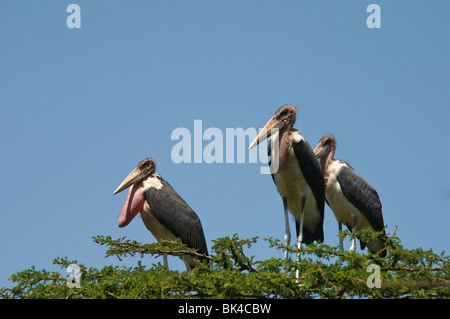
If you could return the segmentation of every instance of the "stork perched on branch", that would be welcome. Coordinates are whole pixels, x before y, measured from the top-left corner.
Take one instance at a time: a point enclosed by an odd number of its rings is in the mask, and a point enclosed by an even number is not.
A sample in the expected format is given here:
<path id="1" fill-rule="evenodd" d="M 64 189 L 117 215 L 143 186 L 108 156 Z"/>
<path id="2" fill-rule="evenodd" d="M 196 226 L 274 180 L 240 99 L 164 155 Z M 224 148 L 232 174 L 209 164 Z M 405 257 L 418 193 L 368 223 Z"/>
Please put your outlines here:
<path id="1" fill-rule="evenodd" d="M 342 231 L 342 224 L 344 223 L 350 231 L 354 232 L 365 227 L 370 227 L 375 230 L 382 233 L 378 239 L 367 242 L 360 241 L 361 249 L 364 249 L 366 245 L 372 253 L 379 253 L 382 257 L 386 256 L 386 248 L 383 239 L 385 236 L 381 201 L 375 189 L 367 182 L 347 163 L 341 160 L 335 160 L 334 157 L 336 149 L 336 140 L 334 136 L 330 134 L 326 134 L 320 139 L 318 144 L 314 151 L 320 162 L 323 169 L 326 188 L 326 199 L 338 222 L 339 231 Z M 356 240 L 354 236 L 350 250 L 356 250 Z M 340 250 L 343 251 L 343 240 L 341 237 L 340 242 Z"/>
<path id="2" fill-rule="evenodd" d="M 138 213 L 141 213 L 141 217 L 146 227 L 155 237 L 158 241 L 165 240 L 175 240 L 180 237 L 182 243 L 192 249 L 196 249 L 199 254 L 209 255 L 200 219 L 194 211 L 180 196 L 171 186 L 168 182 L 155 172 L 155 161 L 151 158 L 147 158 L 139 162 L 137 166 L 114 192 L 116 194 L 131 186 L 124 205 L 120 215 L 118 223 L 119 227 L 126 227 Z M 194 258 L 185 254 L 182 258 L 188 272 L 194 267 L 196 263 Z M 164 255 L 164 263 L 167 267 L 167 259 Z"/>
<path id="3" fill-rule="evenodd" d="M 311 147 L 299 131 L 293 128 L 296 117 L 296 107 L 289 105 L 284 105 L 278 109 L 249 147 L 249 150 L 271 135 L 269 143 L 269 163 L 273 180 L 283 201 L 285 220 L 285 232 L 284 243 L 289 246 L 291 237 L 288 210 L 294 217 L 296 222 L 297 240 L 297 248 L 301 248 L 302 243 L 309 244 L 315 241 L 322 242 L 324 239 L 323 226 L 324 212 L 325 186 L 321 167 Z M 289 253 L 285 251 L 286 259 Z"/>

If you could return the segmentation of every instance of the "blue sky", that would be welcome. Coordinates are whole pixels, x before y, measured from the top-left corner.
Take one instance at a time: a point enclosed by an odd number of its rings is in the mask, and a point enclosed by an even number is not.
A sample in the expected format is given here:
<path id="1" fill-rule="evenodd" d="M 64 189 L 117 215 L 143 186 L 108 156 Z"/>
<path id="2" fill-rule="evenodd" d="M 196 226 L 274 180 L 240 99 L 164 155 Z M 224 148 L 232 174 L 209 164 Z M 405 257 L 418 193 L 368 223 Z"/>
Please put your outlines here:
<path id="1" fill-rule="evenodd" d="M 1 250 L 0 287 L 10 287 L 9 275 L 35 265 L 37 269 L 59 270 L 52 263 L 53 258 L 66 256 L 90 267 L 102 267 L 109 264 L 135 265 L 139 257 L 121 263 L 115 258 L 105 259 L 105 248 L 92 242 L 91 237 L 100 234 L 146 242 L 155 241 L 138 216 L 123 230 L 116 225 L 127 192 L 111 194 L 141 159 L 151 156 L 157 160 L 157 170 L 193 208 L 201 219 L 209 249 L 213 239 L 237 233 L 242 239 L 256 236 L 283 239 L 284 225 L 282 202 L 270 177 L 259 173 L 260 163 L 210 164 L 174 164 L 170 152 L 177 141 L 170 140 L 172 131 L 181 126 L 193 131 L 194 120 L 202 120 L 203 128 L 261 128 L 280 105 L 288 103 L 299 105 L 296 126 L 314 148 L 322 134 L 333 133 L 338 141 L 336 158 L 346 160 L 377 189 L 383 204 L 383 212 L 388 234 L 398 225 L 397 233 L 405 247 L 431 249 L 438 252 L 448 250 L 450 215 L 450 189 L 447 162 L 450 156 L 448 120 L 450 116 L 450 36 L 450 2 L 438 1 L 139 1 L 8 1 L 0 3 L 0 143 L 3 154 L 0 158 Z M 337 222 L 327 206 L 324 225 L 325 243 L 337 246 Z M 81 29 L 68 29 L 66 7 L 73 2 L 81 7 Z M 372 2 L 381 7 L 381 29 L 368 29 L 366 8 Z M 283 256 L 262 240 L 249 252 L 258 259 Z M 183 262 L 169 257 L 170 268 L 184 270 Z M 142 262 L 150 264 L 156 260 L 146 256 Z"/>

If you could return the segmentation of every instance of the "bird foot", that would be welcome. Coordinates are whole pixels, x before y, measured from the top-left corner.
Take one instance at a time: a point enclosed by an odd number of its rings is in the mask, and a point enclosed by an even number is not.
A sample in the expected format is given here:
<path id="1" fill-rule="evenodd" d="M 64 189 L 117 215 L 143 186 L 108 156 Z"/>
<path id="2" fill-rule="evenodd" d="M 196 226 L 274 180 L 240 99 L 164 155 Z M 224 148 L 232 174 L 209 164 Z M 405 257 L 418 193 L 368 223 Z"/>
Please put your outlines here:
<path id="1" fill-rule="evenodd" d="M 351 246 L 350 247 L 350 251 L 355 251 L 356 249 L 356 241 L 353 240 Z"/>

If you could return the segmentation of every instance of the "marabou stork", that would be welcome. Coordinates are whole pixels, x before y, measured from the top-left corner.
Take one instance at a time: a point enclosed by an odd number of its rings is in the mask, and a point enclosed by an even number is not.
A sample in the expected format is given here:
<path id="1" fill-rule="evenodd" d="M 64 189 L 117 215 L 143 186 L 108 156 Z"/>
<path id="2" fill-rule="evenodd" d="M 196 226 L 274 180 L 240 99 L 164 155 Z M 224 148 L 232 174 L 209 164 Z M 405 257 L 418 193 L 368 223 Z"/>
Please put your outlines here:
<path id="1" fill-rule="evenodd" d="M 342 231 L 342 222 L 346 225 L 349 230 L 354 232 L 365 227 L 370 227 L 376 231 L 384 233 L 377 239 L 366 243 L 361 241 L 360 242 L 362 250 L 367 246 L 372 253 L 378 253 L 382 257 L 386 256 L 386 251 L 385 244 L 382 238 L 385 236 L 381 202 L 376 190 L 357 173 L 349 164 L 344 161 L 334 159 L 336 148 L 336 140 L 334 136 L 330 134 L 326 134 L 320 139 L 318 144 L 314 151 L 320 162 L 323 169 L 326 188 L 326 200 L 333 212 L 338 222 L 339 231 Z M 356 249 L 356 239 L 353 237 L 350 249 L 352 251 Z M 340 242 L 340 251 L 343 251 L 343 240 L 341 237 Z"/>
<path id="2" fill-rule="evenodd" d="M 283 201 L 285 220 L 285 232 L 284 243 L 289 246 L 291 237 L 289 223 L 289 217 L 288 210 L 294 217 L 296 222 L 297 246 L 299 250 L 302 243 L 309 244 L 315 241 L 322 242 L 324 238 L 323 230 L 325 187 L 322 170 L 318 161 L 311 147 L 298 130 L 292 128 L 296 118 L 296 107 L 289 105 L 284 105 L 277 110 L 274 116 L 270 119 L 250 146 L 249 150 L 265 139 L 272 135 L 268 148 L 269 158 L 270 167 L 275 160 L 279 164 L 275 169 L 271 168 L 272 178 Z M 289 253 L 285 251 L 286 259 Z"/>
<path id="3" fill-rule="evenodd" d="M 197 249 L 198 253 L 208 255 L 207 247 L 200 219 L 194 211 L 180 196 L 171 186 L 168 182 L 155 172 L 155 161 L 151 158 L 147 158 L 138 163 L 137 167 L 128 175 L 118 188 L 114 191 L 113 195 L 118 193 L 131 186 L 129 191 L 118 221 L 118 227 L 126 227 L 138 213 L 141 213 L 141 217 L 146 227 L 155 237 L 158 241 L 165 240 L 175 240 L 180 237 L 182 243 L 193 249 Z M 195 258 L 185 255 L 182 257 L 188 273 L 195 265 Z M 167 266 L 167 257 L 164 255 L 164 265 Z"/>

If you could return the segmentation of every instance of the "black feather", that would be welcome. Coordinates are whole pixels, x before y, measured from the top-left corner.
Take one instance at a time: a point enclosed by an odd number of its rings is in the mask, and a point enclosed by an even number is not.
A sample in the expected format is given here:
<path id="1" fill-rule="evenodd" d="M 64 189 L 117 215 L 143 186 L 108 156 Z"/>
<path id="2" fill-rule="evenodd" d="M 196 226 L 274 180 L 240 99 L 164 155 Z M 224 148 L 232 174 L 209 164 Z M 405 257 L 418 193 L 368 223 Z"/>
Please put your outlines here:
<path id="1" fill-rule="evenodd" d="M 346 163 L 347 165 L 343 166 L 338 175 L 337 179 L 344 195 L 367 219 L 374 229 L 376 231 L 381 231 L 384 227 L 384 223 L 382 213 L 382 205 L 379 196 L 375 189 L 354 170 L 351 166 Z"/>
<path id="2" fill-rule="evenodd" d="M 380 199 L 376 190 L 355 171 L 348 163 L 344 162 L 346 165 L 342 167 L 337 178 L 339 184 L 344 195 L 349 201 L 353 205 L 365 216 L 375 231 L 379 231 L 384 230 L 380 238 L 384 246 L 385 244 L 385 238 L 384 224 L 382 212 L 382 205 Z M 361 249 L 364 249 L 367 243 L 360 240 Z M 384 249 L 380 254 L 381 257 L 385 257 L 387 253 Z M 352 230 L 353 225 L 346 225 L 349 230 Z M 376 250 L 371 252 L 376 253 Z"/>
<path id="3" fill-rule="evenodd" d="M 150 188 L 145 192 L 145 197 L 150 206 L 152 212 L 159 222 L 172 232 L 176 237 L 180 238 L 182 243 L 186 245 L 190 248 L 197 249 L 198 253 L 204 254 L 208 254 L 206 242 L 204 235 L 202 226 L 199 218 L 194 211 L 171 186 L 166 180 L 159 176 L 162 185 L 162 189 Z"/>
<path id="4" fill-rule="evenodd" d="M 314 233 L 311 233 L 304 227 L 304 244 L 316 240 L 322 243 L 324 239 L 323 228 L 324 211 L 325 201 L 325 186 L 322 169 L 318 160 L 308 142 L 304 138 L 301 141 L 297 143 L 293 142 L 293 149 L 303 175 L 307 183 L 311 189 L 315 198 L 318 210 L 320 214 L 320 221 L 317 225 Z"/>

